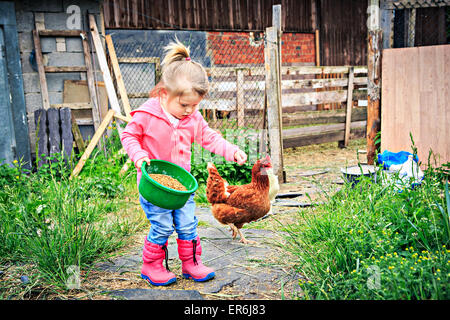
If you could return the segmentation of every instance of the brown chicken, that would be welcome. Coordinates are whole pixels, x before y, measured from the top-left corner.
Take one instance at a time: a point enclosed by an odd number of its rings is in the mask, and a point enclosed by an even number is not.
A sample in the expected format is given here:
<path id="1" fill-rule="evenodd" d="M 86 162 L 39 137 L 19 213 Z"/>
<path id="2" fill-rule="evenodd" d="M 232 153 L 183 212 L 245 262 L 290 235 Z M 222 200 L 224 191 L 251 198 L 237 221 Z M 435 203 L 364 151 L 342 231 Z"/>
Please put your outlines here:
<path id="1" fill-rule="evenodd" d="M 230 226 L 234 240 L 239 233 L 241 239 L 240 242 L 245 243 L 256 243 L 246 239 L 240 230 L 244 224 L 257 220 L 267 214 L 271 208 L 271 204 L 269 198 L 269 178 L 267 172 L 272 166 L 268 155 L 265 159 L 257 160 L 252 169 L 252 181 L 248 184 L 239 186 L 235 185 L 231 186 L 220 176 L 214 164 L 210 163 L 207 166 L 209 174 L 207 181 L 206 195 L 208 200 L 212 207 L 213 216 L 222 224 Z"/>

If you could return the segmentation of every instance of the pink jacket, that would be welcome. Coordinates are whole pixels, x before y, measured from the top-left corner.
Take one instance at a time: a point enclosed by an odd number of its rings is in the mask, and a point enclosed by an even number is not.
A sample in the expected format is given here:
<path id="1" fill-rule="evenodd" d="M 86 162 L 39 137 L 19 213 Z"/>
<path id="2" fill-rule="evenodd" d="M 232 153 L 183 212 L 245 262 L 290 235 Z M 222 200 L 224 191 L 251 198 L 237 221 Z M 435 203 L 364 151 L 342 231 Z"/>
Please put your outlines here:
<path id="1" fill-rule="evenodd" d="M 134 162 L 147 156 L 151 159 L 157 159 L 169 161 L 178 165 L 190 171 L 191 167 L 191 144 L 195 141 L 207 150 L 222 156 L 228 161 L 234 161 L 234 153 L 239 150 L 239 147 L 228 142 L 218 133 L 210 128 L 198 110 L 189 116 L 179 121 L 177 127 L 173 127 L 169 120 L 163 111 L 158 99 L 151 98 L 144 103 L 141 107 L 131 112 L 132 119 L 127 125 L 121 135 L 121 141 L 123 146 L 130 158 Z M 138 186 L 142 174 L 141 170 L 137 169 L 137 180 Z"/>

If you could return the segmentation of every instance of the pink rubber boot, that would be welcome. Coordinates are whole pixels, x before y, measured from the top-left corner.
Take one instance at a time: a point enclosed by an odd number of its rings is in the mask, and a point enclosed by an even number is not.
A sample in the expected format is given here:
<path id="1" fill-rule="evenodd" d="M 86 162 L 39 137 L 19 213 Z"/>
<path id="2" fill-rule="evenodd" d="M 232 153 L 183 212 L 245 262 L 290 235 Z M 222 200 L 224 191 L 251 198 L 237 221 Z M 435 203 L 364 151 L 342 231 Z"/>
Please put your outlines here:
<path id="1" fill-rule="evenodd" d="M 158 286 L 162 286 L 170 284 L 176 281 L 176 277 L 173 273 L 169 271 L 167 262 L 168 258 L 167 251 L 167 242 L 163 246 L 154 243 L 150 243 L 146 238 L 143 251 L 143 264 L 141 272 L 141 277 L 149 282 L 153 285 Z M 163 267 L 162 262 L 165 258 L 166 268 Z"/>
<path id="2" fill-rule="evenodd" d="M 215 276 L 214 270 L 210 268 L 203 265 L 200 257 L 202 252 L 202 248 L 200 243 L 200 239 L 197 235 L 197 238 L 193 240 L 183 240 L 177 239 L 179 257 L 182 262 L 182 273 L 185 278 L 190 279 L 201 282 L 209 280 Z"/>

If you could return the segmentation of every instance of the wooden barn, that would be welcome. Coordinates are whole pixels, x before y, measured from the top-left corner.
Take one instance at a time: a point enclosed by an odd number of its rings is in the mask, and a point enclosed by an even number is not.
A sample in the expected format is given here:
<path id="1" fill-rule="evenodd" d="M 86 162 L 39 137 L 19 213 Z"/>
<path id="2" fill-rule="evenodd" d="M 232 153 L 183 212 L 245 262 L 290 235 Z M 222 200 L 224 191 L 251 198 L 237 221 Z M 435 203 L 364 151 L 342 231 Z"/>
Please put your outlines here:
<path id="1" fill-rule="evenodd" d="M 148 92 L 158 81 L 163 46 L 175 36 L 191 46 L 193 57 L 204 64 L 210 75 L 212 89 L 202 108 L 205 116 L 218 129 L 230 126 L 254 129 L 266 128 L 265 109 L 267 79 L 264 69 L 266 61 L 267 29 L 277 23 L 281 36 L 279 40 L 282 125 L 287 128 L 283 135 L 286 147 L 344 139 L 344 124 L 352 113 L 351 136 L 365 136 L 368 77 L 368 20 L 372 1 L 346 0 L 223 0 L 217 1 L 195 0 L 82 0 L 74 1 L 60 0 L 14 1 L 0 1 L 0 47 L 2 52 L 0 67 L 0 129 L 0 158 L 9 163 L 21 159 L 30 166 L 36 156 L 36 150 L 45 150 L 47 154 L 69 147 L 73 141 L 64 141 L 62 124 L 65 117 L 60 111 L 66 108 L 71 109 L 71 120 L 66 125 L 75 122 L 84 141 L 92 137 L 114 103 L 111 99 L 91 35 L 92 27 L 87 14 L 93 15 L 105 53 L 110 53 L 104 38 L 109 35 L 116 51 L 125 84 L 121 89 L 114 80 L 115 89 L 126 93 L 127 97 L 118 94 L 121 109 L 128 100 L 134 109 L 148 97 Z M 400 1 L 381 1 L 380 26 L 383 31 L 383 48 L 444 44 L 448 42 L 448 5 L 446 0 L 433 0 L 434 5 L 424 8 L 415 6 L 413 12 Z M 52 108 L 60 109 L 55 116 L 59 125 L 52 130 L 58 134 L 49 141 L 51 121 L 47 120 L 45 130 L 38 126 L 38 118 Z M 275 16 L 274 8 L 281 4 L 280 16 Z M 407 27 L 413 26 L 414 42 Z M 297 126 L 322 125 L 305 129 Z M 439 30 L 430 37 L 429 30 Z M 114 71 L 110 59 L 109 70 Z"/>

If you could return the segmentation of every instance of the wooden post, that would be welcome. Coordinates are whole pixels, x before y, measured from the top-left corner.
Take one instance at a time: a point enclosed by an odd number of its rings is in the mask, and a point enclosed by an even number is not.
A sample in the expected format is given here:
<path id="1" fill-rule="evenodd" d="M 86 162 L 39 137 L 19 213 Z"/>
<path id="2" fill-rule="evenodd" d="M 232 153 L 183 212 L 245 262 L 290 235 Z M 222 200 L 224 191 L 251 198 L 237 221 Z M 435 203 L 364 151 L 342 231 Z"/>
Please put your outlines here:
<path id="1" fill-rule="evenodd" d="M 41 94 L 43 109 L 46 110 L 50 108 L 49 96 L 47 84 L 45 76 L 45 72 L 43 58 L 41 48 L 40 38 L 37 30 L 32 30 L 33 36 L 35 52 L 36 61 L 38 69 L 39 78 L 40 80 Z"/>
<path id="2" fill-rule="evenodd" d="M 244 100 L 244 70 L 242 69 L 236 69 L 237 78 L 236 83 L 236 97 L 237 119 L 237 123 L 238 127 L 243 127 L 244 125 L 245 113 L 244 107 L 245 109 Z"/>
<path id="3" fill-rule="evenodd" d="M 59 126 L 60 119 L 59 110 L 55 108 L 51 108 L 47 110 L 49 138 L 49 152 L 50 156 L 57 154 L 61 152 L 60 145 L 61 141 L 60 130 L 60 124 Z"/>
<path id="4" fill-rule="evenodd" d="M 114 114 L 114 110 L 110 109 L 104 118 L 100 125 L 98 130 L 95 133 L 85 151 L 74 169 L 69 179 L 71 179 L 79 174 L 83 167 L 86 161 L 89 157 L 108 125 L 111 121 L 113 118 Z"/>
<path id="5" fill-rule="evenodd" d="M 346 147 L 348 146 L 349 138 L 350 138 L 351 118 L 353 106 L 353 102 L 354 74 L 354 67 L 349 67 L 348 82 L 347 94 L 346 113 L 345 129 L 343 146 Z"/>
<path id="6" fill-rule="evenodd" d="M 44 109 L 39 109 L 34 111 L 37 139 L 38 139 L 37 144 L 36 156 L 38 160 L 38 167 L 40 167 L 47 162 L 48 150 L 48 146 L 47 123 L 47 111 Z"/>
<path id="7" fill-rule="evenodd" d="M 392 48 L 393 46 L 393 28 L 394 10 L 390 8 L 387 8 L 385 3 L 383 0 L 381 4 L 380 22 L 380 26 L 383 31 L 383 49 Z"/>
<path id="8" fill-rule="evenodd" d="M 281 86 L 279 73 L 278 54 L 278 33 L 276 27 L 266 28 L 266 39 L 267 43 L 265 47 L 265 61 L 266 83 L 267 106 L 270 150 L 272 162 L 274 170 L 274 174 L 278 176 L 279 182 L 284 183 L 285 179 L 283 163 L 283 150 L 282 131 L 280 115 L 281 103 Z"/>
<path id="9" fill-rule="evenodd" d="M 316 62 L 316 66 L 320 66 L 320 36 L 319 29 L 316 29 L 315 32 L 315 44 Z"/>
<path id="10" fill-rule="evenodd" d="M 281 74 L 282 66 L 282 48 L 281 44 L 282 30 L 282 8 L 281 4 L 277 5 L 273 5 L 273 12 L 272 21 L 273 25 L 276 29 L 276 36 L 277 62 L 277 66 L 276 70 L 277 72 L 278 82 L 276 87 L 278 91 L 277 97 L 278 99 L 278 124 L 280 140 L 280 168 L 278 176 L 281 183 L 286 182 L 286 174 L 284 170 L 283 160 L 284 148 L 283 150 L 282 131 L 282 105 L 281 84 L 282 78 Z"/>
<path id="11" fill-rule="evenodd" d="M 381 112 L 380 108 L 381 86 L 381 61 L 383 44 L 382 41 L 382 31 L 380 28 L 380 13 L 379 0 L 368 0 L 369 7 L 368 30 L 368 86 L 367 127 L 366 133 L 367 135 L 367 163 L 371 165 L 374 164 L 375 153 L 380 144 L 375 145 L 375 138 L 381 127 Z"/>
<path id="12" fill-rule="evenodd" d="M 83 138 L 77 123 L 75 117 L 72 116 L 71 119 L 72 133 L 77 146 L 80 153 L 83 153 L 85 150 L 85 146 Z"/>
<path id="13" fill-rule="evenodd" d="M 90 49 L 87 39 L 87 33 L 81 33 L 82 41 L 83 51 L 86 68 L 86 75 L 87 81 L 90 97 L 92 108 L 92 114 L 94 125 L 94 129 L 97 130 L 100 124 L 101 118 L 100 113 L 99 102 L 97 98 L 96 88 L 94 79 L 93 68 L 91 60 Z"/>
<path id="14" fill-rule="evenodd" d="M 72 128 L 71 117 L 72 119 L 71 113 L 71 109 L 66 107 L 59 109 L 61 124 L 61 144 L 64 154 L 64 158 L 67 163 L 71 157 L 73 146 L 73 139 Z"/>
<path id="15" fill-rule="evenodd" d="M 127 93 L 121 72 L 115 50 L 111 35 L 106 35 L 105 37 L 110 59 L 112 64 L 115 77 L 117 85 L 120 95 L 125 113 L 127 117 L 131 117 L 130 115 L 131 109 Z"/>
<path id="16" fill-rule="evenodd" d="M 95 49 L 105 85 L 110 105 L 113 110 L 118 114 L 122 114 L 121 110 L 116 93 L 111 76 L 107 62 L 106 57 L 100 38 L 95 20 L 95 17 L 91 14 L 89 14 L 89 19 L 90 29 Z M 118 128 L 119 133 L 121 133 L 122 129 L 119 125 Z"/>

